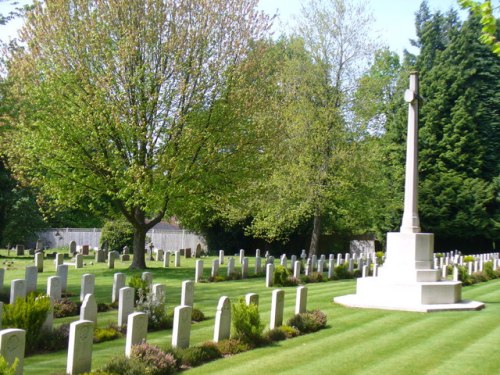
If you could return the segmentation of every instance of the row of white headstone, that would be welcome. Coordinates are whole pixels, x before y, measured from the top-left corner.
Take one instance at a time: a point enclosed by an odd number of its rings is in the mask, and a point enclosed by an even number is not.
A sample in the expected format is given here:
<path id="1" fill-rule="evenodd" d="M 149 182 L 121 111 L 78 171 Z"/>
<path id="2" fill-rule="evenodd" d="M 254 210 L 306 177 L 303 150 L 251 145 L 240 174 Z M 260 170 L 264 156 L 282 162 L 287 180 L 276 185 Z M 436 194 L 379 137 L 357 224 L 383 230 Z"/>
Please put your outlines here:
<path id="1" fill-rule="evenodd" d="M 79 320 L 70 324 L 70 330 L 67 363 L 67 374 L 73 374 L 91 371 L 93 335 L 94 328 L 97 322 L 97 305 L 93 294 L 87 293 L 83 299 Z M 130 356 L 133 345 L 139 344 L 147 339 L 148 318 L 146 313 L 140 312 L 134 312 L 134 288 L 122 287 L 119 291 L 119 301 L 118 322 L 119 326 L 127 323 L 127 332 L 125 350 L 125 355 Z M 182 283 L 181 304 L 174 309 L 174 318 L 171 343 L 173 347 L 184 348 L 189 347 L 191 326 L 191 318 L 193 302 L 194 283 L 189 280 Z M 10 365 L 18 358 L 16 373 L 22 375 L 25 345 L 25 330 L 11 329 L 0 330 L 0 353 Z M 217 342 L 230 337 L 231 318 L 231 304 L 228 296 L 222 296 L 219 300 L 216 313 L 213 341 Z M 271 312 L 269 328 L 273 329 L 283 325 L 284 298 L 284 290 L 276 289 L 272 291 Z M 296 289 L 295 314 L 306 312 L 307 302 L 307 289 L 304 285 Z M 259 299 L 257 294 L 250 293 L 245 296 L 246 303 L 258 304 Z M 143 275 L 147 280 L 149 275 Z"/>

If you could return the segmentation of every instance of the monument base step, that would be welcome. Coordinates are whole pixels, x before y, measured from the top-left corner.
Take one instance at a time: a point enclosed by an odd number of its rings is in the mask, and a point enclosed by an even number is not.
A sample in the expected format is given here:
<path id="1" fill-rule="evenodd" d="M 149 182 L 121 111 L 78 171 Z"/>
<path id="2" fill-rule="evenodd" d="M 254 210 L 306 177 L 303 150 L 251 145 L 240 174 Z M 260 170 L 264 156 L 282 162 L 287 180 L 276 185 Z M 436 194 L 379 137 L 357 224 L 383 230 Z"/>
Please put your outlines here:
<path id="1" fill-rule="evenodd" d="M 334 302 L 344 306 L 356 308 L 362 308 L 403 311 L 424 312 L 453 311 L 466 311 L 479 310 L 485 307 L 484 303 L 473 301 L 462 300 L 456 303 L 442 304 L 403 304 L 398 301 L 393 301 L 381 300 L 379 301 L 367 300 L 357 295 L 351 294 L 353 295 L 345 295 L 334 298 Z"/>

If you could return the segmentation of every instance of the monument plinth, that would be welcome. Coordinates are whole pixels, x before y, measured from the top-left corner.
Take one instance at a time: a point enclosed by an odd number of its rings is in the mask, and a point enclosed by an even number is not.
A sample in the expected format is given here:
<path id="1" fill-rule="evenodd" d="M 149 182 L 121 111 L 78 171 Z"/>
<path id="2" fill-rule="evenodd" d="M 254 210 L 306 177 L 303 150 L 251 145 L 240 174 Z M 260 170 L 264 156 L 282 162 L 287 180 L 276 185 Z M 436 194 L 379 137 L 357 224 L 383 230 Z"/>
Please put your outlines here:
<path id="1" fill-rule="evenodd" d="M 441 280 L 441 271 L 434 268 L 433 254 L 434 246 L 434 235 L 430 233 L 421 233 L 418 211 L 418 92 L 418 73 L 410 73 L 410 85 L 404 96 L 408 106 L 408 122 L 405 182 L 404 212 L 400 232 L 387 233 L 387 242 L 386 261 L 380 269 L 377 277 L 366 277 L 357 279 L 357 294 L 342 296 L 334 298 L 335 302 L 346 306 L 355 307 L 428 312 L 433 311 L 456 310 L 475 310 L 483 308 L 484 304 L 480 302 L 461 300 L 461 282 Z"/>

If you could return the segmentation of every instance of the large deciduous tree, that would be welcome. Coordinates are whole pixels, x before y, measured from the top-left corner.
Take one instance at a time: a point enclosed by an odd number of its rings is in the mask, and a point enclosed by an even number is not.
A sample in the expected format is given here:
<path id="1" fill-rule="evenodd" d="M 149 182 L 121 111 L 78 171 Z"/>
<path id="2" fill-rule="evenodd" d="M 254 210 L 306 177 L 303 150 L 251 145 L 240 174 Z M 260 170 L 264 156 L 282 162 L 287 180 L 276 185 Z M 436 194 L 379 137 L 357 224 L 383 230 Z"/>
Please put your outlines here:
<path id="1" fill-rule="evenodd" d="M 283 63 L 279 85 L 282 104 L 280 113 L 286 128 L 281 152 L 283 156 L 279 167 L 269 181 L 269 200 L 260 207 L 253 223 L 254 230 L 274 238 L 295 228 L 306 220 L 312 220 L 312 232 L 309 250 L 310 255 L 317 253 L 320 234 L 325 223 L 331 228 L 333 222 L 339 222 L 349 216 L 345 212 L 354 212 L 356 208 L 353 191 L 361 191 L 362 180 L 359 176 L 369 177 L 361 171 L 369 165 L 362 157 L 358 141 L 361 135 L 351 118 L 352 96 L 363 66 L 374 51 L 367 35 L 370 35 L 371 17 L 362 5 L 340 0 L 312 0 L 303 7 Z"/>
<path id="2" fill-rule="evenodd" d="M 15 130 L 10 136 L 10 157 L 18 177 L 37 185 L 56 205 L 73 207 L 88 201 L 108 204 L 123 215 L 134 227 L 134 259 L 131 268 L 145 268 L 145 233 L 166 215 L 181 214 L 184 208 L 204 199 L 218 199 L 244 168 L 231 168 L 232 159 L 243 164 L 244 156 L 257 153 L 259 146 L 255 139 L 258 135 L 243 105 L 237 111 L 228 109 L 232 87 L 242 87 L 238 68 L 251 42 L 262 37 L 269 27 L 269 19 L 256 11 L 257 0 L 146 0 L 125 2 L 116 0 L 57 0 L 40 3 L 29 13 L 20 35 L 21 47 L 12 50 L 9 63 L 10 94 L 19 102 L 19 114 L 13 121 Z M 240 92 L 237 102 L 244 103 L 250 99 Z M 241 171 L 237 176 L 230 175 L 235 169 Z"/>

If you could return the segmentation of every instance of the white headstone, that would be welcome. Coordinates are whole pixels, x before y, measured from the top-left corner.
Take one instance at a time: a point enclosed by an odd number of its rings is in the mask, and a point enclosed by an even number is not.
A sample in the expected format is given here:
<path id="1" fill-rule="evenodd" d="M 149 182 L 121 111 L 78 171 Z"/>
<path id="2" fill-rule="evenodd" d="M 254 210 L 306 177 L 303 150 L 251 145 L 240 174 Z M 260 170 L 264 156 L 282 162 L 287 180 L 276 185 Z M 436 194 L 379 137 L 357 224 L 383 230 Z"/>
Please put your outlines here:
<path id="1" fill-rule="evenodd" d="M 244 256 L 245 258 L 245 253 L 244 249 L 240 249 L 239 254 L 239 259 L 240 265 L 243 261 Z"/>
<path id="2" fill-rule="evenodd" d="M 143 272 L 141 278 L 146 282 L 148 286 L 150 286 L 152 285 L 153 277 L 151 272 Z"/>
<path id="3" fill-rule="evenodd" d="M 79 269 L 82 268 L 83 268 L 83 261 L 84 259 L 82 254 L 76 254 L 75 259 L 75 268 Z"/>
<path id="4" fill-rule="evenodd" d="M 0 355 L 2 355 L 8 364 L 11 365 L 15 362 L 16 358 L 18 358 L 18 362 L 15 373 L 17 375 L 21 375 L 24 373 L 23 369 L 24 363 L 24 359 L 26 336 L 26 331 L 21 329 L 9 328 L 0 331 Z"/>
<path id="5" fill-rule="evenodd" d="M 170 266 L 170 254 L 172 254 L 168 251 L 167 250 L 164 254 L 163 267 L 165 268 L 169 268 Z"/>
<path id="6" fill-rule="evenodd" d="M 297 289 L 296 293 L 296 297 L 295 314 L 298 314 L 306 312 L 307 304 L 307 287 L 303 286 L 299 286 Z"/>
<path id="7" fill-rule="evenodd" d="M 242 279 L 246 279 L 248 276 L 248 266 L 249 262 L 248 258 L 244 257 L 242 263 L 241 273 Z"/>
<path id="8" fill-rule="evenodd" d="M 174 261 L 175 267 L 180 267 L 181 265 L 181 256 L 180 251 L 175 251 L 174 256 Z"/>
<path id="9" fill-rule="evenodd" d="M 68 265 L 62 264 L 58 266 L 57 267 L 57 276 L 59 276 L 61 280 L 61 288 L 62 292 L 65 292 L 67 288 L 68 267 Z"/>
<path id="10" fill-rule="evenodd" d="M 331 259 L 331 257 L 328 261 L 328 279 L 332 279 L 334 274 L 334 259 Z"/>
<path id="11" fill-rule="evenodd" d="M 257 275 L 261 273 L 262 271 L 262 261 L 260 256 L 259 256 L 255 258 L 255 275 Z"/>
<path id="12" fill-rule="evenodd" d="M 270 328 L 271 330 L 281 326 L 283 322 L 284 300 L 284 291 L 280 289 L 275 289 L 272 293 L 271 311 L 270 322 Z"/>
<path id="13" fill-rule="evenodd" d="M 64 254 L 60 253 L 57 253 L 55 257 L 54 263 L 55 265 L 56 270 L 58 266 L 64 264 Z"/>
<path id="14" fill-rule="evenodd" d="M 174 318 L 172 336 L 172 346 L 175 348 L 185 348 L 189 347 L 191 325 L 192 307 L 187 305 L 183 305 L 175 307 L 174 312 Z"/>
<path id="15" fill-rule="evenodd" d="M 195 281 L 196 283 L 200 282 L 203 278 L 203 260 L 199 259 L 197 259 L 195 263 Z"/>
<path id="16" fill-rule="evenodd" d="M 95 275 L 93 274 L 83 274 L 81 280 L 81 281 L 80 301 L 83 301 L 86 295 L 89 294 L 94 294 L 95 284 Z"/>
<path id="17" fill-rule="evenodd" d="M 61 280 L 59 276 L 52 276 L 47 278 L 47 295 L 52 298 L 56 301 L 61 299 Z"/>
<path id="18" fill-rule="evenodd" d="M 25 298 L 26 296 L 26 283 L 24 279 L 15 279 L 11 281 L 10 300 L 10 304 L 16 303 L 15 302 L 18 297 L 19 298 Z"/>
<path id="19" fill-rule="evenodd" d="M 293 274 L 294 278 L 298 279 L 300 277 L 301 269 L 301 261 L 295 261 L 293 265 Z"/>
<path id="20" fill-rule="evenodd" d="M 254 293 L 247 293 L 245 296 L 245 301 L 246 305 L 254 304 L 258 306 L 259 302 L 259 298 L 258 294 Z"/>
<path id="21" fill-rule="evenodd" d="M 26 290 L 26 294 L 36 291 L 37 285 L 38 270 L 36 266 L 26 266 L 25 271 Z"/>
<path id="22" fill-rule="evenodd" d="M 219 300 L 216 314 L 215 319 L 214 336 L 213 341 L 218 342 L 222 340 L 229 339 L 230 335 L 231 321 L 231 306 L 229 297 L 225 296 L 221 296 Z"/>
<path id="23" fill-rule="evenodd" d="M 272 287 L 274 284 L 274 265 L 270 263 L 266 265 L 266 287 Z"/>
<path id="24" fill-rule="evenodd" d="M 219 250 L 219 263 L 220 265 L 224 264 L 224 250 Z"/>
<path id="25" fill-rule="evenodd" d="M 80 310 L 80 320 L 88 320 L 97 323 L 97 315 L 98 311 L 97 304 L 95 298 L 93 294 L 88 294 L 84 297 Z"/>
<path id="26" fill-rule="evenodd" d="M 103 250 L 99 249 L 95 252 L 95 262 L 98 263 L 104 263 L 105 261 L 105 254 Z"/>
<path id="27" fill-rule="evenodd" d="M 212 264 L 211 273 L 211 277 L 214 278 L 217 276 L 218 276 L 219 270 L 219 259 L 213 259 Z"/>
<path id="28" fill-rule="evenodd" d="M 157 303 L 164 304 L 166 299 L 166 286 L 162 284 L 158 283 L 152 285 L 152 292 L 153 298 Z"/>
<path id="29" fill-rule="evenodd" d="M 148 322 L 148 315 L 143 312 L 134 312 L 128 316 L 127 325 L 127 329 L 125 350 L 125 354 L 127 357 L 131 357 L 132 346 L 139 344 L 146 340 L 147 336 Z"/>
<path id="30" fill-rule="evenodd" d="M 122 273 L 115 273 L 114 276 L 112 294 L 112 303 L 117 302 L 119 298 L 119 292 L 121 288 L 125 287 L 126 279 L 126 274 Z"/>
<path id="31" fill-rule="evenodd" d="M 135 290 L 131 287 L 124 287 L 119 290 L 119 295 L 118 318 L 118 326 L 120 327 L 124 325 L 127 321 L 128 315 L 134 311 L 134 296 Z"/>
<path id="32" fill-rule="evenodd" d="M 235 263 L 234 258 L 231 257 L 228 259 L 227 274 L 228 277 L 232 275 L 234 272 Z"/>
<path id="33" fill-rule="evenodd" d="M 70 324 L 69 343 L 67 361 L 67 368 L 66 373 L 71 375 L 74 374 L 78 374 L 90 372 L 91 368 L 94 322 L 85 320 L 80 320 Z"/>
<path id="34" fill-rule="evenodd" d="M 181 301 L 181 305 L 191 306 L 192 307 L 193 306 L 194 296 L 194 285 L 193 281 L 189 280 L 187 280 L 182 282 Z"/>
<path id="35" fill-rule="evenodd" d="M 36 266 L 39 273 L 43 273 L 44 269 L 44 253 L 42 252 L 37 252 L 39 253 L 35 253 L 34 260 L 35 258 L 35 266 Z"/>

